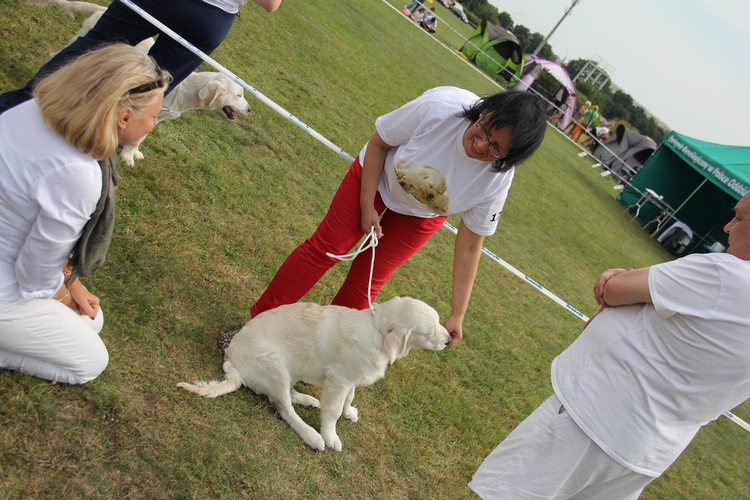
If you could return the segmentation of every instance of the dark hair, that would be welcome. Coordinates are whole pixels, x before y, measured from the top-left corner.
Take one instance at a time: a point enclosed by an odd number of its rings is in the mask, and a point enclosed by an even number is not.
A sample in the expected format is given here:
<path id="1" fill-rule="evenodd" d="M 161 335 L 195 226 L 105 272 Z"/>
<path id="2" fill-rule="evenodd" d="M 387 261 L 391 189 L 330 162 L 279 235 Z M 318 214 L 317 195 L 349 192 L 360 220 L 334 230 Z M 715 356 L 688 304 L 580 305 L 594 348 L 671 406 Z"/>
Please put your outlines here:
<path id="1" fill-rule="evenodd" d="M 492 164 L 492 170 L 496 172 L 505 172 L 529 158 L 539 148 L 545 135 L 547 122 L 541 99 L 534 94 L 523 91 L 509 91 L 495 94 L 481 99 L 465 110 L 461 116 L 474 123 L 486 114 L 486 124 L 490 131 L 508 127 L 512 130 L 511 146 L 507 155 L 503 158 L 495 160 Z"/>

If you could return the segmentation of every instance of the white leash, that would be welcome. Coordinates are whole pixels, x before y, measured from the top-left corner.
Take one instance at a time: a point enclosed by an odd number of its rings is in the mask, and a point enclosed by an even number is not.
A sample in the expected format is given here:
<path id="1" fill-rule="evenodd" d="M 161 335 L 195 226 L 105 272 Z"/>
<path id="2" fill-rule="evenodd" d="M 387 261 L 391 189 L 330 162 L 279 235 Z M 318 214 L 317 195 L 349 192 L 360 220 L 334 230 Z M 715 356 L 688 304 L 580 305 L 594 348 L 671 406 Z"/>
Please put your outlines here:
<path id="1" fill-rule="evenodd" d="M 337 259 L 341 261 L 353 261 L 358 255 L 371 248 L 372 248 L 372 254 L 367 294 L 368 298 L 369 309 L 375 314 L 375 310 L 371 300 L 371 291 L 375 257 L 375 248 L 378 244 L 378 239 L 374 227 L 373 227 L 368 235 L 364 239 L 356 251 L 345 255 L 335 255 L 329 252 L 325 252 L 328 257 Z"/>

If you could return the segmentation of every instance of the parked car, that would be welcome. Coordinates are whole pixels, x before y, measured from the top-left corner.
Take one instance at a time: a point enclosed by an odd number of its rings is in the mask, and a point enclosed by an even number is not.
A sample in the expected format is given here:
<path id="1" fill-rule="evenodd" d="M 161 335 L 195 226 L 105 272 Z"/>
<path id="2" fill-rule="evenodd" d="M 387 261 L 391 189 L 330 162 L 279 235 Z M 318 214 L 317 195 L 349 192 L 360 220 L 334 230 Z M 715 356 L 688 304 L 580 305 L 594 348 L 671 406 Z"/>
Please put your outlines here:
<path id="1" fill-rule="evenodd" d="M 464 11 L 463 6 L 459 3 L 454 1 L 452 6 L 449 7 L 449 8 L 453 14 L 460 18 L 464 23 L 469 24 L 469 21 Z"/>

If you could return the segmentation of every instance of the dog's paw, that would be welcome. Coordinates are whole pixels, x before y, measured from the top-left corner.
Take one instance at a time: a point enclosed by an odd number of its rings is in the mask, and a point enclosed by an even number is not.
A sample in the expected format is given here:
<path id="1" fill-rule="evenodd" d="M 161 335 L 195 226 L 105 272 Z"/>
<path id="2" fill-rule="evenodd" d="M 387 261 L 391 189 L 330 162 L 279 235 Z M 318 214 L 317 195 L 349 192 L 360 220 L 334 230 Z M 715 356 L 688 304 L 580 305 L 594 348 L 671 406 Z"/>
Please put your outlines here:
<path id="1" fill-rule="evenodd" d="M 295 392 L 292 395 L 292 403 L 298 405 L 314 409 L 320 409 L 320 404 L 319 400 L 312 396 Z"/>
<path id="2" fill-rule="evenodd" d="M 325 446 L 336 451 L 341 452 L 342 450 L 342 442 L 338 436 L 334 431 L 329 433 L 324 433 L 323 438 L 325 442 Z"/>
<path id="3" fill-rule="evenodd" d="M 135 163 L 133 158 L 128 156 L 128 157 L 121 156 L 121 160 L 120 160 L 123 164 L 131 167 L 134 166 L 134 162 Z"/>
<path id="4" fill-rule="evenodd" d="M 351 406 L 349 407 L 344 409 L 343 414 L 342 412 L 343 417 L 352 422 L 356 423 L 358 420 L 358 412 L 357 408 Z"/>
<path id="5" fill-rule="evenodd" d="M 316 432 L 314 434 L 310 433 L 303 437 L 304 442 L 312 449 L 315 451 L 324 451 L 326 447 L 326 444 L 322 436 Z"/>
<path id="6" fill-rule="evenodd" d="M 128 166 L 133 166 L 137 157 L 140 153 L 136 150 L 131 148 L 133 147 L 125 146 L 120 153 L 120 161 L 124 164 Z M 142 154 L 140 158 L 142 160 Z"/>

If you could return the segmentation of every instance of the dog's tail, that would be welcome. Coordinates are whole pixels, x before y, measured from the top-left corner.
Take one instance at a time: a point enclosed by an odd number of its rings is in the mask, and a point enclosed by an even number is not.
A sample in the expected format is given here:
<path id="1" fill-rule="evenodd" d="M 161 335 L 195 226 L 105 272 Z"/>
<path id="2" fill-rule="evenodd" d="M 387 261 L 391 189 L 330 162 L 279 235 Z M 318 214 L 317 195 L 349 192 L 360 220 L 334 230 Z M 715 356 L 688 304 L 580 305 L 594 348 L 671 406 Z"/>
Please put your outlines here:
<path id="1" fill-rule="evenodd" d="M 200 380 L 195 381 L 194 384 L 184 383 L 178 383 L 177 386 L 191 392 L 207 398 L 214 398 L 234 391 L 238 389 L 243 385 L 240 374 L 228 360 L 222 365 L 225 372 L 225 379 L 220 381 L 216 380 L 208 382 Z"/>
<path id="2" fill-rule="evenodd" d="M 24 0 L 24 3 L 34 5 L 53 5 L 57 8 L 67 13 L 72 17 L 77 13 L 87 14 L 89 15 L 94 13 L 103 12 L 107 8 L 102 6 L 91 3 L 79 1 L 55 0 Z"/>

